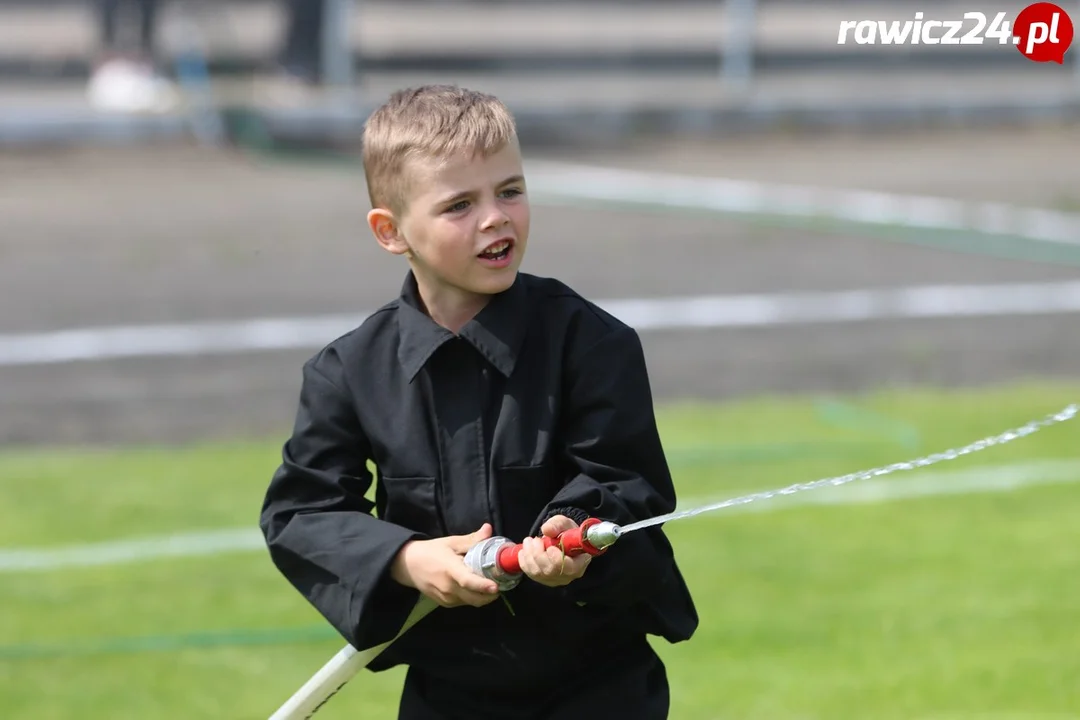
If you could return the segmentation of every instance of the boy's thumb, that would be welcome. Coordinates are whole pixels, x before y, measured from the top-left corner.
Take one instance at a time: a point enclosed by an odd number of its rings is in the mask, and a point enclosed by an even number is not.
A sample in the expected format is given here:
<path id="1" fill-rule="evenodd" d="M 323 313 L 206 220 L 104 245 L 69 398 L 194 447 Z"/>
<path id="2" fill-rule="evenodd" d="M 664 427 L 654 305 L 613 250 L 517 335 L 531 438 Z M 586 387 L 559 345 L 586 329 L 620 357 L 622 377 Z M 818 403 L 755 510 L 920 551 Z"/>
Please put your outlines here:
<path id="1" fill-rule="evenodd" d="M 493 528 L 489 523 L 485 523 L 480 529 L 470 534 L 455 537 L 453 545 L 455 551 L 463 554 L 468 552 L 474 545 L 492 536 Z"/>

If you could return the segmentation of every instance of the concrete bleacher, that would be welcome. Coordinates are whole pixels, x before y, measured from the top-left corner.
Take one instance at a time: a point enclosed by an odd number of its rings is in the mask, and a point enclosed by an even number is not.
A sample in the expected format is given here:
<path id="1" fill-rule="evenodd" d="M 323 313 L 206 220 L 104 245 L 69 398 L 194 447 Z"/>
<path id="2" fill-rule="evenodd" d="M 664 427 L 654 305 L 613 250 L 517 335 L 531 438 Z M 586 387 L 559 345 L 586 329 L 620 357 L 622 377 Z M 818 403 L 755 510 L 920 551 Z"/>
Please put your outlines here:
<path id="1" fill-rule="evenodd" d="M 517 111 L 525 127 L 609 132 L 620 127 L 709 128 L 758 127 L 772 123 L 873 123 L 933 119 L 1011 120 L 1032 117 L 1075 117 L 1080 106 L 1080 64 L 1073 49 L 1065 65 L 1031 63 L 1010 46 L 837 46 L 836 35 L 841 19 L 908 19 L 920 6 L 906 0 L 883 3 L 759 1 L 755 10 L 751 82 L 737 83 L 725 71 L 725 48 L 739 40 L 727 4 L 702 0 L 554 2 L 535 0 L 359 0 L 349 3 L 348 61 L 355 83 L 312 95 L 302 106 L 274 106 L 252 92 L 251 79 L 271 67 L 283 21 L 278 3 L 267 0 L 168 0 L 162 13 L 161 46 L 167 63 L 177 58 L 180 21 L 186 18 L 199 28 L 214 82 L 211 90 L 216 108 L 257 114 L 267 127 L 295 133 L 352 133 L 373 106 L 395 87 L 434 81 L 458 82 L 497 92 Z M 95 112 L 85 101 L 83 89 L 96 46 L 96 27 L 89 2 L 76 0 L 0 0 L 0 143 L 83 135 L 121 138 L 186 132 L 182 114 L 124 119 Z M 967 4 L 943 0 L 933 10 L 945 17 L 963 17 Z M 1016 8 L 996 0 L 979 6 L 987 15 Z"/>
<path id="2" fill-rule="evenodd" d="M 366 72 L 411 72 L 437 70 L 452 72 L 665 71 L 712 72 L 717 68 L 736 19 L 724 2 L 697 0 L 645 1 L 618 3 L 610 1 L 561 2 L 478 0 L 355 0 L 350 3 L 348 38 L 356 67 Z M 876 47 L 836 44 L 837 28 L 842 19 L 909 19 L 919 6 L 903 0 L 884 3 L 800 2 L 793 0 L 757 0 L 753 65 L 758 72 L 803 70 L 900 69 L 1016 68 L 1028 63 L 1014 48 L 990 43 L 979 45 Z M 0 77 L 84 74 L 96 43 L 92 0 L 0 0 Z M 274 51 L 283 20 L 278 3 L 267 0 L 165 0 L 160 38 L 167 53 L 176 51 L 175 25 L 182 14 L 202 29 L 212 68 L 249 72 L 265 64 Z M 944 17 L 961 18 L 969 6 L 950 0 L 938 0 L 934 12 Z M 1009 3 L 996 0 L 979 6 L 989 17 L 999 11 L 1016 13 Z"/>

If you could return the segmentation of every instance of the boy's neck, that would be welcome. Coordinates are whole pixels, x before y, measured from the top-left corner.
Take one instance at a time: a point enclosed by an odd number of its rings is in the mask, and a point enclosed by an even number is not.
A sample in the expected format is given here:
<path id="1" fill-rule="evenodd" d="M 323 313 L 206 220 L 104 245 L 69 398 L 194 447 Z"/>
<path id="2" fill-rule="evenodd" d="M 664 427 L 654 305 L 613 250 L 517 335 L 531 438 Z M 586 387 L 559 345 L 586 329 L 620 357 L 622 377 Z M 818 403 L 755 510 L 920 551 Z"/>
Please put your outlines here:
<path id="1" fill-rule="evenodd" d="M 455 292 L 445 289 L 441 292 L 434 292 L 421 284 L 417 287 L 425 310 L 434 322 L 456 334 L 485 307 L 490 300 L 490 296 L 481 294 Z"/>

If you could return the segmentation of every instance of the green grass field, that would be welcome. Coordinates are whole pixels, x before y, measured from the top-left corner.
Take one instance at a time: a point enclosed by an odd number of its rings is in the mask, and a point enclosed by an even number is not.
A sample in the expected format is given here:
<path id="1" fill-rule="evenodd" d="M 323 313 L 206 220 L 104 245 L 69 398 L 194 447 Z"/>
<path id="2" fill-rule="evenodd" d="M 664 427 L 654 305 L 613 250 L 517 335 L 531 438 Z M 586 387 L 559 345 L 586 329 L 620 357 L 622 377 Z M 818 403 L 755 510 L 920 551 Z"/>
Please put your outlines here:
<path id="1" fill-rule="evenodd" d="M 673 646 L 658 641 L 673 687 L 674 719 L 757 718 L 1080 718 L 1080 484 L 1057 482 L 998 492 L 948 494 L 857 504 L 770 503 L 765 512 L 723 511 L 667 526 L 701 613 L 701 629 L 692 641 Z M 245 550 L 204 557 L 164 558 L 108 566 L 0 573 L 0 718 L 264 719 L 343 644 L 274 570 L 264 552 Z M 1044 384 L 975 391 L 874 394 L 827 405 L 811 399 L 763 399 L 727 405 L 662 407 L 661 426 L 682 499 L 720 498 L 869 468 L 944 450 L 1021 425 L 1080 400 L 1080 387 Z M 263 490 L 278 458 L 279 437 L 268 441 L 165 449 L 0 453 L 0 551 L 255 525 Z M 926 474 L 1051 460 L 1080 460 L 1079 418 L 1005 445 L 932 468 L 875 480 L 901 485 Z M 317 715 L 321 718 L 394 718 L 402 671 L 358 676 Z M 829 492 L 838 499 L 859 483 Z"/>

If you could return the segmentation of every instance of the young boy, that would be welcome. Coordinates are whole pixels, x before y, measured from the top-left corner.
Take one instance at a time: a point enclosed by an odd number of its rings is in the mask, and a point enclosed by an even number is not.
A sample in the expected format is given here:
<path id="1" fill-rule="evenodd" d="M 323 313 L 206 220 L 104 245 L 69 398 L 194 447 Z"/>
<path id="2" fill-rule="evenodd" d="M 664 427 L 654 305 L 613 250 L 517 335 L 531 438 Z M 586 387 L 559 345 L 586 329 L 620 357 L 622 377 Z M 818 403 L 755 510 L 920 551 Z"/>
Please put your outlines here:
<path id="1" fill-rule="evenodd" d="M 636 720 L 659 720 L 668 716 L 669 693 L 664 666 L 647 641 L 648 633 L 676 642 L 691 638 L 699 619 L 668 542 L 659 526 L 627 534 L 601 556 L 564 557 L 557 548 L 544 549 L 538 535 L 555 536 L 592 516 L 622 525 L 671 511 L 677 500 L 656 426 L 643 351 L 635 331 L 555 280 L 518 272 L 529 237 L 530 211 L 513 116 L 495 97 L 454 87 L 430 86 L 396 93 L 368 119 L 364 137 L 364 162 L 371 203 L 369 226 L 380 246 L 410 263 L 401 295 L 305 363 L 296 425 L 267 493 L 260 521 L 273 561 L 282 573 L 353 646 L 361 650 L 393 639 L 422 593 L 442 606 L 403 634 L 368 667 L 375 672 L 407 663 L 399 720 L 466 720 L 582 717 L 593 711 Z M 462 559 L 470 547 L 495 533 L 525 543 L 519 562 L 526 578 L 500 602 L 495 583 L 468 571 Z M 374 503 L 364 498 L 374 482 Z"/>

